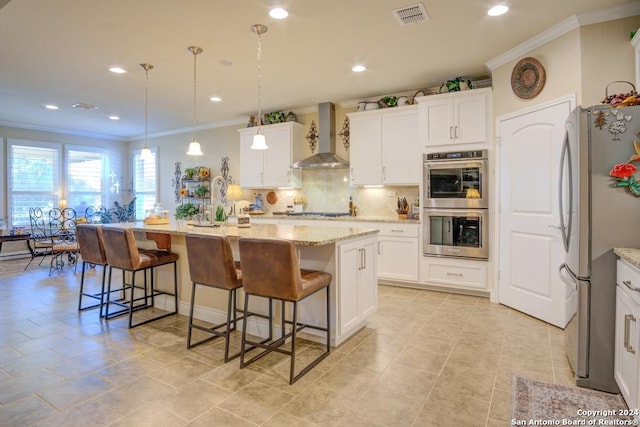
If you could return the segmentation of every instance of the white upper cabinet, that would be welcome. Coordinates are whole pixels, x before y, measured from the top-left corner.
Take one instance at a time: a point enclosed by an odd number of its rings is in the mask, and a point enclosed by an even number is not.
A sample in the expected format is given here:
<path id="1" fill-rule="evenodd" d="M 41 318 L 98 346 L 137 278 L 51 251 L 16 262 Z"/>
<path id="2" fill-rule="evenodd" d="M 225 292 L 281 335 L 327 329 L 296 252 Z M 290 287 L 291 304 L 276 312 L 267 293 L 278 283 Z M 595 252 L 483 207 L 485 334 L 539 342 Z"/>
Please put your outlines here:
<path id="1" fill-rule="evenodd" d="M 490 88 L 485 88 L 416 98 L 419 104 L 420 116 L 421 137 L 425 147 L 467 143 L 482 143 L 487 141 L 488 135 L 487 131 L 488 127 L 490 95 Z"/>
<path id="2" fill-rule="evenodd" d="M 300 159 L 298 153 L 298 147 L 302 137 L 302 125 L 295 122 L 282 123 L 262 126 L 261 130 L 264 134 L 269 148 L 265 150 L 255 150 L 249 149 L 257 129 L 253 128 L 240 129 L 240 148 L 241 164 L 240 185 L 244 188 L 265 188 L 288 187 L 299 187 L 301 182 L 301 172 L 291 168 L 292 163 Z"/>
<path id="3" fill-rule="evenodd" d="M 418 109 L 414 106 L 375 110 L 371 111 L 352 113 L 348 115 L 350 120 L 350 159 L 351 185 L 374 185 L 378 184 L 393 185 L 418 185 L 420 181 L 421 165 L 418 117 Z"/>

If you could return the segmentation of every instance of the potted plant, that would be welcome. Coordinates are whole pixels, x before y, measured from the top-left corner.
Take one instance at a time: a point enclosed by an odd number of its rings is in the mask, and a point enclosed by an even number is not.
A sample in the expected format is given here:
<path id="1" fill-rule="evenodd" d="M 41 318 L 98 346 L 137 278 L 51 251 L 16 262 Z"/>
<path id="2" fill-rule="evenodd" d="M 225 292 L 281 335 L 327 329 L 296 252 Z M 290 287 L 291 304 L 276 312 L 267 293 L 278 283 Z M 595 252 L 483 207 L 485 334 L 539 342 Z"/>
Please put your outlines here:
<path id="1" fill-rule="evenodd" d="M 225 211 L 222 205 L 218 205 L 216 209 L 215 218 L 215 222 L 219 224 L 223 223 L 227 220 L 227 216 Z"/>
<path id="2" fill-rule="evenodd" d="M 194 191 L 195 195 L 200 198 L 205 198 L 209 193 L 209 188 L 206 186 L 202 184 L 199 184 Z"/>
<path id="3" fill-rule="evenodd" d="M 198 208 L 194 204 L 190 203 L 186 203 L 181 205 L 176 208 L 175 219 L 185 219 L 193 217 L 194 215 L 198 214 Z"/>
<path id="4" fill-rule="evenodd" d="M 185 179 L 190 179 L 188 180 L 194 179 L 194 177 L 196 173 L 196 168 L 186 168 L 184 172 L 185 172 Z"/>

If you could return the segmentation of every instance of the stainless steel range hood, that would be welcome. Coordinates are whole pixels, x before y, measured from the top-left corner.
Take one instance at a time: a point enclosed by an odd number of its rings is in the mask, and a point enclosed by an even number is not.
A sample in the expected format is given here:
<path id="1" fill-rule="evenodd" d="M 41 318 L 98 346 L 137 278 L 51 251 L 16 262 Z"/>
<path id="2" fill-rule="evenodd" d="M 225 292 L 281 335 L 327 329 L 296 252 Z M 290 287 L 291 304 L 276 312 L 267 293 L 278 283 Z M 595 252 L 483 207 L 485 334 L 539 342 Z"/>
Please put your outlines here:
<path id="1" fill-rule="evenodd" d="M 344 168 L 348 167 L 348 161 L 336 155 L 335 104 L 328 102 L 318 104 L 319 114 L 319 128 L 318 133 L 319 139 L 318 146 L 319 152 L 316 154 L 292 164 L 293 168 L 301 169 Z"/>

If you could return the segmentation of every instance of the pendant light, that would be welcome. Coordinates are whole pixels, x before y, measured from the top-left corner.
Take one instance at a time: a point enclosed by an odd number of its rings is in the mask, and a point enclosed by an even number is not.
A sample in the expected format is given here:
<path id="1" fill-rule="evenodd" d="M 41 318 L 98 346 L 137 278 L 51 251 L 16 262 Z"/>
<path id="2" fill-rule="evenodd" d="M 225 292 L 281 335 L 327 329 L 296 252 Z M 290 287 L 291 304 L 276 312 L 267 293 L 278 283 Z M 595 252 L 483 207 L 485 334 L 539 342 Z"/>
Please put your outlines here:
<path id="1" fill-rule="evenodd" d="M 139 66 L 145 70 L 145 85 L 144 108 L 144 120 L 145 126 L 144 141 L 144 145 L 141 151 L 140 156 L 141 160 L 147 160 L 151 158 L 151 151 L 147 145 L 148 125 L 148 71 L 154 68 L 152 64 L 144 63 Z"/>
<path id="2" fill-rule="evenodd" d="M 189 46 L 188 49 L 193 55 L 194 59 L 194 63 L 193 96 L 193 117 L 192 121 L 193 127 L 193 137 L 192 141 L 189 145 L 189 148 L 186 155 L 197 156 L 203 156 L 200 145 L 196 140 L 196 75 L 196 59 L 197 55 L 203 52 L 202 48 L 195 46 Z"/>
<path id="3" fill-rule="evenodd" d="M 263 150 L 268 149 L 265 137 L 261 130 L 262 119 L 261 108 L 261 81 L 262 75 L 261 52 L 261 35 L 267 32 L 268 28 L 267 26 L 260 24 L 255 24 L 250 27 L 251 31 L 257 35 L 258 41 L 257 70 L 258 94 L 258 126 L 256 135 L 254 135 L 252 144 L 250 148 L 254 150 Z"/>

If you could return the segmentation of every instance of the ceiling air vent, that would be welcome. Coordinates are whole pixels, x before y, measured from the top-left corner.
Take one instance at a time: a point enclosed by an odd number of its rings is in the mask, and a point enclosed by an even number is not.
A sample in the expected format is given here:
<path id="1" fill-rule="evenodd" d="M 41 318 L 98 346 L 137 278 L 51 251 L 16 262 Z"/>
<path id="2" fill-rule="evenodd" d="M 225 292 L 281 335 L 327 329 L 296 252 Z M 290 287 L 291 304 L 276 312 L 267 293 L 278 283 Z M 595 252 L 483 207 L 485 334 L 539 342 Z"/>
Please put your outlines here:
<path id="1" fill-rule="evenodd" d="M 86 103 L 76 103 L 71 106 L 74 108 L 83 109 L 89 111 L 90 111 L 94 110 L 98 108 L 97 106 Z"/>
<path id="2" fill-rule="evenodd" d="M 418 3 L 413 5 L 408 6 L 398 9 L 394 10 L 393 13 L 396 18 L 400 23 L 403 26 L 420 22 L 428 20 L 429 16 L 423 4 L 422 3 Z"/>

